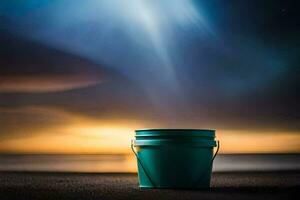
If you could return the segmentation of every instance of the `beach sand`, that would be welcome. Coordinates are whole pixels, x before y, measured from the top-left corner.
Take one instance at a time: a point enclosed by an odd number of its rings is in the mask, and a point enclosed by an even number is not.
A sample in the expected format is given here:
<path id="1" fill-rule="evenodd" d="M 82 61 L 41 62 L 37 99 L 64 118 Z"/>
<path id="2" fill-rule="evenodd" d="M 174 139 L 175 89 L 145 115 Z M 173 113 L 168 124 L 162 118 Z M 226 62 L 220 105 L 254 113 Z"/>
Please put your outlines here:
<path id="1" fill-rule="evenodd" d="M 136 174 L 118 174 L 84 173 L 61 173 L 39 172 L 0 172 L 0 200 L 13 199 L 21 200 L 26 199 L 56 200 L 65 199 L 101 200 L 108 199 L 141 199 L 145 200 L 150 199 L 154 200 L 165 199 L 220 199 L 224 200 L 229 199 L 273 199 L 299 199 L 300 185 L 300 171 L 287 171 L 283 172 L 235 172 L 213 173 L 212 182 L 212 186 L 210 189 L 196 190 L 179 190 L 139 189 L 138 182 Z"/>

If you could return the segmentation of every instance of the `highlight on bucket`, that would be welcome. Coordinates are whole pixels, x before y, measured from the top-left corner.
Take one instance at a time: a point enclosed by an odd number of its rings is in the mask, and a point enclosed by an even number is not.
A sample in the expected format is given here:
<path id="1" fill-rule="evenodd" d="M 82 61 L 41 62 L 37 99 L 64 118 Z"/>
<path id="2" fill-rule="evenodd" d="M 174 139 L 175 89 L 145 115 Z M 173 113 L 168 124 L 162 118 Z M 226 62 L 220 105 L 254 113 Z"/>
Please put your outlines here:
<path id="1" fill-rule="evenodd" d="M 215 140 L 215 130 L 191 129 L 149 129 L 145 130 L 136 130 L 135 139 L 131 141 L 131 148 L 137 159 L 139 184 L 140 188 L 184 188 L 193 189 L 210 187 L 211 177 L 213 162 L 219 150 L 219 141 Z M 217 148 L 214 154 L 214 147 L 218 147 Z"/>

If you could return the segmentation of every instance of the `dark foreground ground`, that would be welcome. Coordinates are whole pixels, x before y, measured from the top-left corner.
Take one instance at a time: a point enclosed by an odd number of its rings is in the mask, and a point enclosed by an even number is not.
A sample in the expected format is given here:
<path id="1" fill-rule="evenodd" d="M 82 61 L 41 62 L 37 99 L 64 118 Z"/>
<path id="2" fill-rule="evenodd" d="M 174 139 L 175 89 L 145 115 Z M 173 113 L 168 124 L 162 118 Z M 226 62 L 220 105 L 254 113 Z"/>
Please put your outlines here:
<path id="1" fill-rule="evenodd" d="M 162 190 L 138 189 L 137 174 L 97 174 L 65 173 L 9 172 L 0 172 L 0 200 L 11 199 L 16 199 L 20 200 L 27 199 L 55 200 L 66 199 L 100 200 L 109 199 L 141 199 L 145 200 L 150 199 L 154 200 L 165 199 L 219 199 L 223 200 L 230 199 L 273 199 L 299 199 L 300 185 L 300 171 L 288 172 L 262 172 L 214 173 L 212 180 L 212 188 L 204 190 Z"/>

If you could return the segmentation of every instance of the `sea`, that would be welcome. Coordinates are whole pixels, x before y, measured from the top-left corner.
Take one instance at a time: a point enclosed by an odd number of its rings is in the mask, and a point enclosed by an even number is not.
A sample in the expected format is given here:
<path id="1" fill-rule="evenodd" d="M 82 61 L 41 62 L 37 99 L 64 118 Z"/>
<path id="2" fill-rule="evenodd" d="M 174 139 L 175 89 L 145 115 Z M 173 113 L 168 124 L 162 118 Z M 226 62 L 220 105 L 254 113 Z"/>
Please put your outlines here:
<path id="1" fill-rule="evenodd" d="M 131 154 L 117 154 L 109 155 L 105 154 L 95 155 L 64 155 L 46 154 L 48 155 L 40 154 L 0 154 L 0 171 L 18 171 L 57 172 L 74 172 L 97 173 L 133 173 L 137 171 L 137 167 L 136 158 Z M 214 161 L 213 170 L 215 172 L 222 172 L 255 171 L 267 171 L 300 170 L 300 154 L 219 154 Z"/>

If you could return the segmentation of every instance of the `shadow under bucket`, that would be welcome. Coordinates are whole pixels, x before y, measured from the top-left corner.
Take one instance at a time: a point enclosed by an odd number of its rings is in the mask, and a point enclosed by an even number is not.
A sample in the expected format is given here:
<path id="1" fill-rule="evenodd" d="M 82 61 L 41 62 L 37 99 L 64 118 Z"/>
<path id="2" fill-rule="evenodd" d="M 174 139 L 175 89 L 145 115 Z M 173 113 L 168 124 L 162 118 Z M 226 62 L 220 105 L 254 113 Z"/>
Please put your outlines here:
<path id="1" fill-rule="evenodd" d="M 213 161 L 219 150 L 219 142 L 215 140 L 215 130 L 187 129 L 150 129 L 148 130 L 136 130 L 135 140 L 132 140 L 131 147 L 137 158 L 138 168 L 139 186 L 142 188 L 184 188 L 193 189 L 210 187 L 211 176 Z M 215 154 L 213 152 L 213 148 L 217 146 L 218 147 Z"/>

